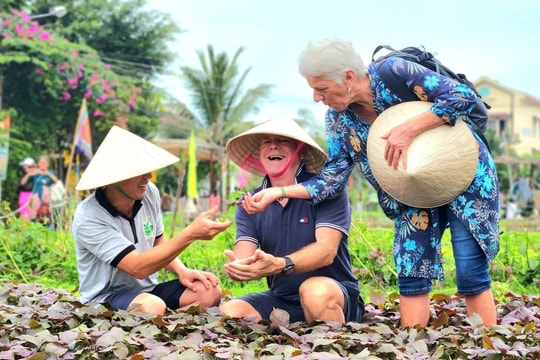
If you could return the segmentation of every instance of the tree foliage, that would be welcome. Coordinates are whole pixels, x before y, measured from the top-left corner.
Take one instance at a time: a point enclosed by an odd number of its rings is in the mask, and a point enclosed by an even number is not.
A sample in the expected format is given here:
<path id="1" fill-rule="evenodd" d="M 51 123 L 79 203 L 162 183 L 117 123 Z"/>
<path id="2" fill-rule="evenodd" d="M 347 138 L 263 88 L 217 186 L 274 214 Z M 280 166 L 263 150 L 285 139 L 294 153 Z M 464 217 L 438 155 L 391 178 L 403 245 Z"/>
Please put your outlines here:
<path id="1" fill-rule="evenodd" d="M 173 59 L 173 53 L 166 47 L 180 31 L 179 26 L 171 19 L 170 15 L 153 10 L 145 9 L 146 1 L 142 0 L 95 0 L 91 2 L 80 0 L 67 0 L 62 3 L 69 9 L 68 14 L 58 21 L 58 32 L 72 42 L 86 44 L 97 51 L 103 60 L 111 65 L 111 69 L 117 73 L 134 77 L 144 81 L 148 81 L 157 74 L 165 72 L 165 68 Z M 48 8 L 56 4 L 54 0 L 39 1 L 38 12 L 46 12 Z"/>
<path id="2" fill-rule="evenodd" d="M 87 99 L 91 124 L 94 149 L 98 146 L 112 124 L 125 126 L 138 135 L 149 137 L 156 132 L 159 113 L 162 107 L 159 94 L 149 81 L 151 77 L 159 73 L 172 56 L 165 43 L 179 30 L 165 15 L 144 11 L 144 1 L 115 1 L 100 0 L 89 3 L 82 1 L 67 1 L 68 15 L 61 19 L 50 17 L 38 18 L 39 22 L 30 18 L 29 13 L 47 13 L 50 6 L 58 4 L 47 1 L 11 1 L 7 6 L 2 2 L 0 49 L 0 118 L 9 113 L 12 120 L 8 176 L 3 192 L 9 195 L 3 197 L 15 205 L 19 161 L 26 156 L 37 156 L 43 153 L 61 155 L 70 150 L 80 105 L 83 97 Z M 64 170 L 61 159 L 54 165 L 55 169 Z M 17 6 L 25 10 L 10 9 L 10 5 Z"/>

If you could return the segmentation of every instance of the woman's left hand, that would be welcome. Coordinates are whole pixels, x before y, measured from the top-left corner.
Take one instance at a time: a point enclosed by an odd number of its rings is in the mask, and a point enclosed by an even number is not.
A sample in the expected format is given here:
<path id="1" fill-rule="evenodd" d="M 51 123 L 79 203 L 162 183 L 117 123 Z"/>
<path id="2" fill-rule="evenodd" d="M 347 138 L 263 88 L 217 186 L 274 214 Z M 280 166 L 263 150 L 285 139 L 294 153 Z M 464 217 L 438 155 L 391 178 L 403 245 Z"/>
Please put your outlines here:
<path id="1" fill-rule="evenodd" d="M 391 165 L 396 171 L 401 157 L 403 170 L 407 168 L 407 151 L 415 137 L 412 133 L 407 121 L 396 126 L 381 137 L 382 139 L 387 140 L 385 150 L 384 157 L 390 167 Z"/>

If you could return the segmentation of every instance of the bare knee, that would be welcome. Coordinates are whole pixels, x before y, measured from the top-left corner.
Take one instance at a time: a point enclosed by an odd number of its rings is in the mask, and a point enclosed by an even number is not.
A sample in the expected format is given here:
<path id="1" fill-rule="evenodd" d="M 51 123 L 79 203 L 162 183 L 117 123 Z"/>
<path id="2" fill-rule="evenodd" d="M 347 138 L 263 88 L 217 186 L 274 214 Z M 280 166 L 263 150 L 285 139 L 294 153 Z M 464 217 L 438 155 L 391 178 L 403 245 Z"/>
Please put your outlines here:
<path id="1" fill-rule="evenodd" d="M 301 304 L 308 322 L 315 320 L 328 320 L 344 322 L 344 317 L 343 310 L 345 299 L 342 291 L 335 281 L 329 278 L 321 277 L 314 277 L 306 280 L 300 287 L 299 291 Z"/>
<path id="2" fill-rule="evenodd" d="M 299 289 L 299 294 L 302 302 L 307 304 L 314 303 L 320 303 L 327 304 L 338 301 L 339 298 L 342 298 L 342 292 L 338 285 L 332 279 L 321 277 L 314 277 L 308 279 L 302 283 Z"/>
<path id="3" fill-rule="evenodd" d="M 152 314 L 161 315 L 165 314 L 167 307 L 164 301 L 160 298 L 154 295 L 147 293 L 142 293 L 135 297 L 128 307 L 128 311 L 137 312 L 143 312 Z"/>
<path id="4" fill-rule="evenodd" d="M 262 318 L 258 311 L 246 301 L 239 299 L 233 299 L 228 301 L 221 304 L 219 308 L 222 313 L 231 317 L 236 318 L 249 318 L 259 322 Z"/>
<path id="5" fill-rule="evenodd" d="M 195 281 L 196 292 L 190 289 L 186 289 L 182 295 L 179 300 L 179 307 L 184 308 L 192 306 L 199 305 L 202 311 L 207 308 L 217 306 L 220 304 L 222 295 L 220 286 L 211 287 L 207 289 L 201 281 Z"/>
<path id="6" fill-rule="evenodd" d="M 208 289 L 204 288 L 204 286 L 203 285 L 204 293 L 201 298 L 200 303 L 202 308 L 214 307 L 219 305 L 221 303 L 222 293 L 220 286 L 212 287 Z"/>

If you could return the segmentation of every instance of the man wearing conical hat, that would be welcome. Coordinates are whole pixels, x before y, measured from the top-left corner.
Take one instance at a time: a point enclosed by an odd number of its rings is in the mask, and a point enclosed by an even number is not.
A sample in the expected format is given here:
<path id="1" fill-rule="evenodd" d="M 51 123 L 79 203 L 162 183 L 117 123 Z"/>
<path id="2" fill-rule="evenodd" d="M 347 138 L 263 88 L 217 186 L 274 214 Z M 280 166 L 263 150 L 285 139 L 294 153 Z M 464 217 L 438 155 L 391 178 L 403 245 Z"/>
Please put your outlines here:
<path id="1" fill-rule="evenodd" d="M 350 223 L 350 209 L 347 193 L 343 192 L 336 197 L 316 205 L 301 199 L 288 199 L 285 193 L 262 213 L 250 215 L 241 206 L 236 209 L 236 242 L 234 251 L 225 250 L 228 261 L 225 266 L 226 275 L 235 280 L 244 281 L 266 278 L 269 287 L 267 291 L 250 294 L 224 302 L 219 309 L 231 317 L 242 317 L 268 320 L 274 308 L 284 310 L 289 314 L 291 322 L 320 320 L 340 322 L 361 321 L 364 308 L 357 280 L 352 273 L 348 248 L 348 235 Z M 272 187 L 279 189 L 308 179 L 321 169 L 326 159 L 325 153 L 309 135 L 292 119 L 278 118 L 259 125 L 228 141 L 227 152 L 231 159 L 243 169 L 263 177 L 262 184 L 253 192 Z"/>
<path id="2" fill-rule="evenodd" d="M 114 126 L 103 141 L 77 185 L 77 190 L 97 189 L 77 206 L 72 227 L 75 240 L 82 303 L 109 303 L 114 310 L 127 309 L 163 315 L 167 308 L 174 310 L 185 306 L 200 305 L 202 309 L 219 305 L 221 298 L 221 290 L 216 276 L 211 273 L 187 268 L 177 256 L 196 239 L 209 240 L 229 226 L 231 221 L 222 222 L 210 220 L 219 210 L 214 208 L 202 213 L 178 234 L 169 239 L 165 238 L 160 206 L 161 202 L 158 189 L 150 180 L 152 171 L 168 166 L 178 161 L 177 157 L 147 141 L 121 128 Z M 177 275 L 178 279 L 158 284 L 158 272 L 163 268 Z"/>

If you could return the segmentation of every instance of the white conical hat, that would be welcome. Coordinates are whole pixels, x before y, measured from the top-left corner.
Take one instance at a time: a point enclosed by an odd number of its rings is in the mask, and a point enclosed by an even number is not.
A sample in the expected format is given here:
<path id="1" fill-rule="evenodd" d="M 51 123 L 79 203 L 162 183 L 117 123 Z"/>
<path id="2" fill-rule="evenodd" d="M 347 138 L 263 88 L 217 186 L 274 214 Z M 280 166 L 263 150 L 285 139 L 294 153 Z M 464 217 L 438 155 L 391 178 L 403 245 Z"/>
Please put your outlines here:
<path id="1" fill-rule="evenodd" d="M 304 151 L 305 157 L 303 161 L 307 170 L 312 173 L 317 173 L 322 169 L 327 157 L 325 152 L 311 137 L 307 132 L 300 127 L 294 119 L 287 117 L 279 117 L 265 122 L 243 133 L 232 138 L 227 142 L 226 147 L 227 153 L 231 160 L 241 168 L 249 172 L 259 176 L 264 176 L 267 174 L 255 164 L 248 159 L 252 158 L 259 160 L 260 153 L 261 135 L 277 135 L 294 139 L 305 144 Z"/>
<path id="2" fill-rule="evenodd" d="M 378 116 L 371 127 L 368 137 L 367 152 L 370 165 L 375 178 L 384 191 L 403 204 L 419 208 L 430 208 L 445 205 L 462 193 L 469 187 L 476 173 L 478 161 L 479 147 L 470 128 L 460 118 L 454 126 L 443 125 L 425 132 L 416 137 L 407 151 L 407 169 L 403 169 L 401 159 L 397 170 L 388 165 L 384 157 L 386 141 L 380 137 L 394 127 L 407 120 L 428 110 L 434 104 L 427 102 L 415 101 L 406 102 L 390 107 Z"/>
<path id="3" fill-rule="evenodd" d="M 108 133 L 96 152 L 81 178 L 76 187 L 77 190 L 87 190 L 97 188 L 151 172 L 170 165 L 179 161 L 178 157 L 142 138 L 128 131 L 117 126 L 113 126 Z"/>

